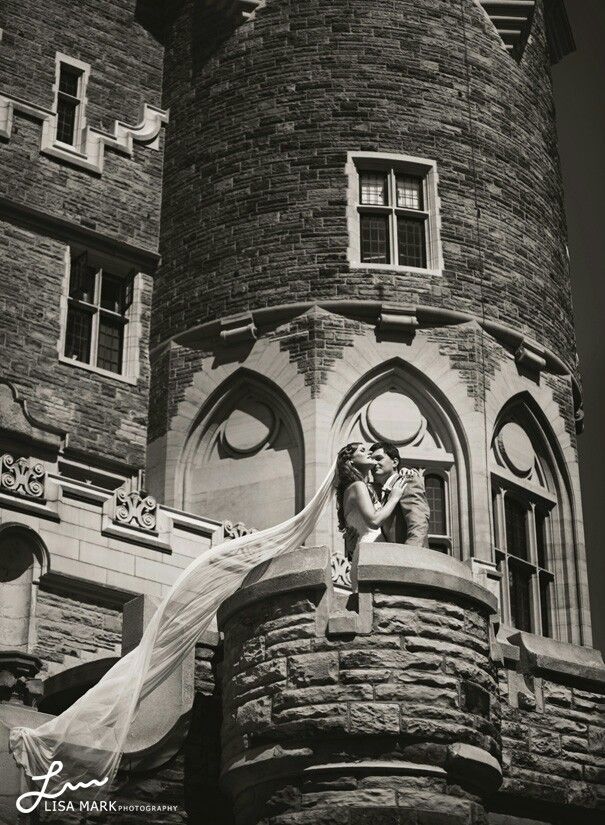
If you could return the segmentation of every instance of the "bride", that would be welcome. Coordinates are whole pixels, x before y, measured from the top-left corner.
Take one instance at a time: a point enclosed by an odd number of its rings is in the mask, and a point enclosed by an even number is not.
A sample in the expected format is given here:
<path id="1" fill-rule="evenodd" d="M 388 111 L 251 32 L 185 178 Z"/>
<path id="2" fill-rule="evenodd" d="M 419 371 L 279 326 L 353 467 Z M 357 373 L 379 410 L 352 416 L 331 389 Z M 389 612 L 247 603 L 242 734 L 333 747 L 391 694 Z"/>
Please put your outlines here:
<path id="1" fill-rule="evenodd" d="M 347 556 L 351 557 L 353 551 L 360 542 L 373 542 L 382 540 L 382 525 L 391 517 L 403 494 L 406 482 L 403 477 L 398 478 L 389 493 L 387 500 L 382 504 L 371 482 L 371 473 L 376 463 L 371 457 L 367 447 L 362 443 L 350 443 L 339 451 L 336 463 L 336 493 L 338 524 L 340 530 L 344 533 Z"/>
<path id="2" fill-rule="evenodd" d="M 373 463 L 364 444 L 349 444 L 339 452 L 337 460 L 311 500 L 299 513 L 281 524 L 203 550 L 181 574 L 163 600 L 148 625 L 138 646 L 122 658 L 86 693 L 62 713 L 35 728 L 15 727 L 10 732 L 10 749 L 16 761 L 37 781 L 46 780 L 45 790 L 59 796 L 66 781 L 86 788 L 95 783 L 108 789 L 119 767 L 122 754 L 128 750 L 128 734 L 137 713 L 148 704 L 143 702 L 181 663 L 210 624 L 220 604 L 240 587 L 249 572 L 260 564 L 290 552 L 305 552 L 303 546 L 336 489 L 340 529 L 348 527 L 356 531 L 358 541 L 378 540 L 381 525 L 393 511 L 402 494 L 404 482 L 397 481 L 385 504 L 381 504 L 369 483 Z"/>

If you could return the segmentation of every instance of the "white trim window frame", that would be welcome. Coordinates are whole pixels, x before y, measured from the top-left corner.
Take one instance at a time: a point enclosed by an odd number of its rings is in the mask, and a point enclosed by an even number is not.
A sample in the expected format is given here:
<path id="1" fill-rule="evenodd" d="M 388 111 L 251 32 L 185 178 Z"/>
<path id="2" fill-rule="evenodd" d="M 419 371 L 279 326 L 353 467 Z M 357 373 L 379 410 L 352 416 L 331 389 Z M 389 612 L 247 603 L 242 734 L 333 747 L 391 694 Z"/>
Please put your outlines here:
<path id="1" fill-rule="evenodd" d="M 73 297 L 70 293 L 73 289 L 73 266 L 80 256 L 86 255 L 86 250 L 72 250 L 68 247 L 66 255 L 65 277 L 61 300 L 61 333 L 58 345 L 59 361 L 125 383 L 136 384 L 139 374 L 139 345 L 141 334 L 140 315 L 141 311 L 142 275 L 131 270 L 126 271 L 123 265 L 107 260 L 106 256 L 97 256 L 94 252 L 87 256 L 87 267 L 90 273 L 90 288 L 79 297 Z M 121 332 L 119 346 L 119 372 L 98 366 L 102 320 L 106 321 L 107 332 L 112 325 Z M 89 344 L 84 358 L 66 354 L 68 326 L 78 314 L 83 319 L 88 313 L 90 317 Z M 131 295 L 123 311 L 102 307 L 103 276 L 113 281 L 124 281 L 123 288 L 130 291 Z"/>
<path id="2" fill-rule="evenodd" d="M 64 151 L 73 152 L 85 156 L 83 141 L 86 127 L 87 87 L 90 74 L 90 65 L 57 51 L 55 59 L 55 82 L 53 86 L 54 97 L 53 108 L 55 115 L 53 129 L 53 144 Z M 68 122 L 61 122 L 61 112 L 68 118 L 69 111 L 73 111 L 73 123 L 70 127 Z M 71 140 L 62 139 L 67 136 L 65 132 L 67 128 L 71 128 Z"/>
<path id="3" fill-rule="evenodd" d="M 348 181 L 347 216 L 349 236 L 348 258 L 351 268 L 373 269 L 440 275 L 444 272 L 440 236 L 440 207 L 437 166 L 434 160 L 412 156 L 373 152 L 349 152 L 346 167 Z M 372 243 L 372 233 L 376 235 L 377 257 L 383 257 L 383 261 L 371 260 L 367 253 L 368 245 Z M 399 262 L 407 256 L 409 261 Z"/>
<path id="4" fill-rule="evenodd" d="M 554 543 L 552 516 L 557 501 L 546 495 L 537 495 L 492 473 L 492 509 L 494 532 L 494 549 L 496 562 L 501 571 L 501 608 L 503 624 L 516 629 L 556 639 L 555 619 L 556 613 L 552 550 Z M 523 517 L 521 543 L 523 549 L 517 549 L 518 537 L 510 536 L 508 523 L 512 521 L 512 508 Z M 511 505 L 511 513 L 507 519 L 507 505 Z"/>

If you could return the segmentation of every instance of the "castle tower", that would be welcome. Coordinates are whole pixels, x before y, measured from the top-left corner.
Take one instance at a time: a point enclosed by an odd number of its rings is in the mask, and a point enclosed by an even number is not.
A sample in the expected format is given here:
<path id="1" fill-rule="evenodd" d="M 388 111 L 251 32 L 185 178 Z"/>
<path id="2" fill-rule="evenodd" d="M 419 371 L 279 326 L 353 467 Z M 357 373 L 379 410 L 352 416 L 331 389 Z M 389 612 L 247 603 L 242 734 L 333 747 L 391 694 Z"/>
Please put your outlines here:
<path id="1" fill-rule="evenodd" d="M 168 506 L 261 528 L 295 514 L 314 492 L 340 446 L 349 441 L 393 440 L 409 465 L 425 467 L 432 509 L 431 546 L 454 557 L 496 566 L 502 575 L 504 624 L 580 645 L 591 641 L 575 436 L 581 413 L 550 68 L 573 44 L 561 2 L 482 3 L 471 0 L 325 3 L 272 0 L 242 14 L 242 4 L 183 3 L 167 23 L 163 103 L 172 113 L 166 148 L 161 237 L 162 266 L 155 280 L 151 347 L 152 379 L 147 480 L 151 491 Z M 343 551 L 331 513 L 312 539 Z"/>
<path id="2" fill-rule="evenodd" d="M 120 788 L 121 801 L 177 801 L 195 823 L 293 825 L 317 823 L 596 823 L 603 808 L 604 666 L 591 637 L 576 439 L 582 420 L 550 67 L 574 48 L 563 0 L 102 0 L 8 1 L 0 11 L 0 242 L 7 264 L 0 280 L 3 331 L 0 376 L 0 774 L 0 819 L 12 822 L 23 778 L 8 751 L 8 730 L 16 724 L 36 725 L 70 705 L 138 641 L 158 602 L 188 563 L 223 539 L 285 520 L 306 505 L 347 441 L 394 441 L 407 465 L 424 469 L 431 511 L 430 549 L 364 544 L 350 566 L 333 510 L 327 511 L 304 549 L 257 569 L 219 612 L 218 620 L 140 715 L 125 756 L 132 781 Z"/>
<path id="3" fill-rule="evenodd" d="M 238 822 L 430 822 L 532 817 L 543 800 L 548 816 L 575 816 L 587 787 L 582 767 L 572 776 L 565 764 L 573 749 L 566 731 L 573 714 L 594 711 L 603 676 L 602 661 L 592 652 L 576 446 L 581 414 L 550 67 L 574 46 L 562 3 L 407 0 L 385 3 L 269 0 L 257 3 L 183 3 L 167 22 L 163 104 L 172 112 L 165 157 L 160 268 L 155 284 L 151 339 L 152 389 L 147 478 L 150 488 L 166 505 L 217 519 L 235 518 L 239 530 L 269 526 L 296 513 L 316 490 L 340 446 L 350 441 L 393 441 L 409 465 L 425 468 L 431 511 L 431 554 L 363 549 L 353 567 L 353 595 L 338 591 L 348 575 L 333 511 L 311 537 L 317 564 L 292 556 L 256 573 L 218 616 L 224 638 L 222 776 Z"/>

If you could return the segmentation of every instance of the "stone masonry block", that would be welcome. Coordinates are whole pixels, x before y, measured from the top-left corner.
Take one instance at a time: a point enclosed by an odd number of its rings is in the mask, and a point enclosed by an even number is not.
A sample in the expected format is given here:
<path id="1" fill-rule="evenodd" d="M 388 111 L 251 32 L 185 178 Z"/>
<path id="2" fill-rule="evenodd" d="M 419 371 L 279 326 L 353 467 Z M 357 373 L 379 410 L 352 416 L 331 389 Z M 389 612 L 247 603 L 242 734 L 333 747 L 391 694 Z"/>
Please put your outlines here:
<path id="1" fill-rule="evenodd" d="M 334 653 L 315 653 L 299 656 L 293 656 L 288 659 L 288 674 L 290 684 L 300 686 L 334 684 L 338 681 L 338 655 Z"/>
<path id="2" fill-rule="evenodd" d="M 241 732 L 249 734 L 262 733 L 266 726 L 271 724 L 271 697 L 267 696 L 262 696 L 241 706 L 237 709 L 236 720 Z"/>
<path id="3" fill-rule="evenodd" d="M 351 704 L 349 712 L 351 732 L 365 735 L 374 734 L 399 734 L 399 706 L 395 704 L 383 704 L 379 702 L 372 703 L 357 703 Z"/>

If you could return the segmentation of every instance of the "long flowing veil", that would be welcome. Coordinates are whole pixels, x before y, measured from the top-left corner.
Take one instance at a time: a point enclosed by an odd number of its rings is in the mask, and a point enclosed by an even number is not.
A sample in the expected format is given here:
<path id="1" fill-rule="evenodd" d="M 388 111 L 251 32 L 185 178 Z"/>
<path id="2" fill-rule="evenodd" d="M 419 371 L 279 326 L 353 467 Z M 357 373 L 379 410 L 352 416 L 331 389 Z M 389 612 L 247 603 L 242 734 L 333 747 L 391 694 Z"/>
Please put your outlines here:
<path id="1" fill-rule="evenodd" d="M 146 629 L 138 646 L 115 664 L 99 682 L 64 712 L 35 729 L 18 727 L 10 731 L 10 748 L 18 764 L 22 765 L 29 776 L 46 778 L 53 763 L 59 761 L 64 765 L 60 774 L 52 778 L 47 787 L 49 793 L 69 782 L 73 784 L 96 780 L 109 787 L 117 771 L 128 732 L 141 701 L 165 680 L 181 662 L 211 621 L 221 603 L 240 587 L 247 573 L 258 564 L 299 548 L 315 526 L 330 497 L 334 485 L 335 469 L 334 464 L 314 497 L 300 513 L 279 525 L 226 542 L 206 550 L 183 571 L 160 605 Z"/>

